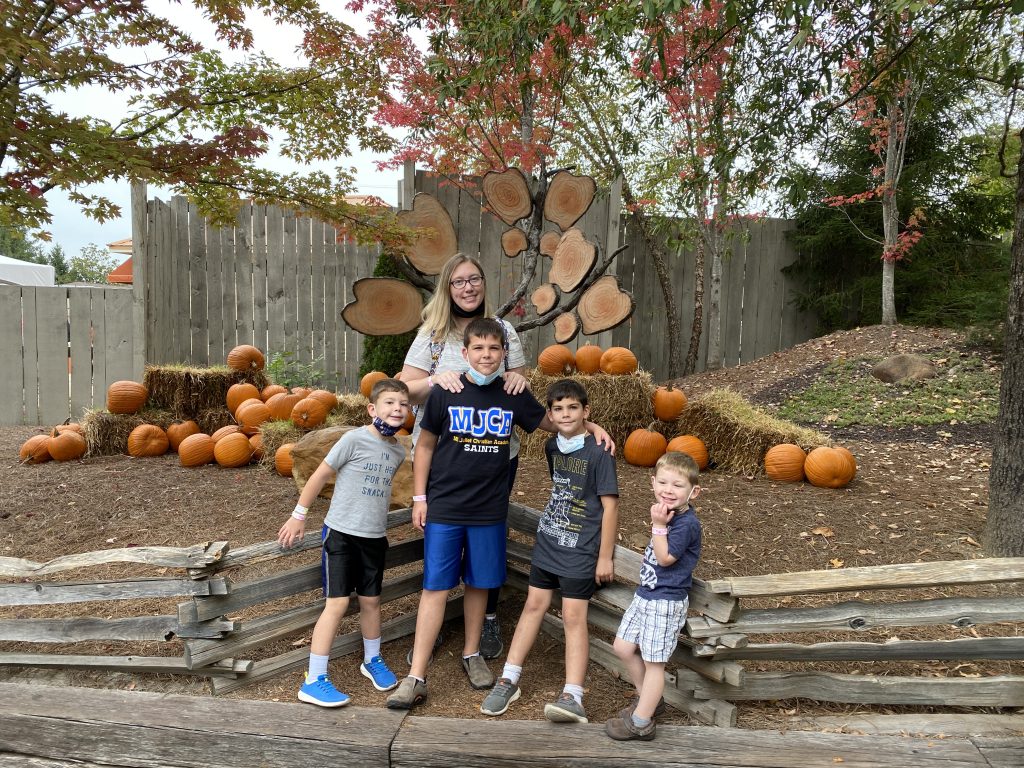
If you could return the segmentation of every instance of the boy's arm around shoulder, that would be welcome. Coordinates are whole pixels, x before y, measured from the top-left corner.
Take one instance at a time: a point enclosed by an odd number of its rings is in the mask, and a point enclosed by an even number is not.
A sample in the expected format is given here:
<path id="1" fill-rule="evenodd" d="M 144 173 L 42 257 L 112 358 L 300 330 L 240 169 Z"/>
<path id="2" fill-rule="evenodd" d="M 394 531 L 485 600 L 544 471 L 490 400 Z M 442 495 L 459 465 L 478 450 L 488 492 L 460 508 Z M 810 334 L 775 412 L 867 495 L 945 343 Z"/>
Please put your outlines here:
<path id="1" fill-rule="evenodd" d="M 602 516 L 600 545 L 595 580 L 599 584 L 608 584 L 614 579 L 614 554 L 618 531 L 618 495 L 602 495 L 600 498 L 603 510 Z"/>

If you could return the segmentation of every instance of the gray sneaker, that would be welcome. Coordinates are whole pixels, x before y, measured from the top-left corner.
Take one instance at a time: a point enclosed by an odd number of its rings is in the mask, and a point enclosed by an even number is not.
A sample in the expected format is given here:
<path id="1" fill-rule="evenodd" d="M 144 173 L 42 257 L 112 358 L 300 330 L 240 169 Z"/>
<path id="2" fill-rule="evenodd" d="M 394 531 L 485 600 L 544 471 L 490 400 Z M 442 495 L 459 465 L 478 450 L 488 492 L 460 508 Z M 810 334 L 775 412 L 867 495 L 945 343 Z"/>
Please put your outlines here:
<path id="1" fill-rule="evenodd" d="M 401 682 L 396 690 L 386 699 L 386 706 L 391 709 L 408 710 L 425 700 L 427 696 L 427 687 L 426 683 L 408 675 Z"/>
<path id="2" fill-rule="evenodd" d="M 585 709 L 571 694 L 564 692 L 553 702 L 545 704 L 544 715 L 550 722 L 561 722 L 588 723 Z"/>
<path id="3" fill-rule="evenodd" d="M 486 659 L 492 659 L 498 657 L 502 652 L 504 647 L 500 629 L 500 625 L 497 618 L 489 619 L 485 619 L 482 631 L 480 643 L 480 654 Z"/>
<path id="4" fill-rule="evenodd" d="M 482 656 L 476 654 L 462 660 L 462 665 L 469 679 L 471 685 L 474 689 L 481 690 L 489 688 L 494 685 L 495 679 Z"/>
<path id="5" fill-rule="evenodd" d="M 520 687 L 506 678 L 499 678 L 490 692 L 483 702 L 480 709 L 483 714 L 495 716 L 504 714 L 512 703 L 520 698 L 521 692 Z"/>

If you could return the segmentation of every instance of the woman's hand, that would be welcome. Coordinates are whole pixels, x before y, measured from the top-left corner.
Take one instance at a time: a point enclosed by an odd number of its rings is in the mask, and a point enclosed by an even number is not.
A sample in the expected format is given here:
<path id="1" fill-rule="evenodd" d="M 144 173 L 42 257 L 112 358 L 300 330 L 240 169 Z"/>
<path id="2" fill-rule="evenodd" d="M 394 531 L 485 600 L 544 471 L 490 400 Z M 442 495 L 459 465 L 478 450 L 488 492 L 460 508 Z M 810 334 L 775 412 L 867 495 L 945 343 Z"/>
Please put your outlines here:
<path id="1" fill-rule="evenodd" d="M 447 391 L 454 393 L 461 392 L 463 388 L 462 375 L 460 372 L 452 371 L 440 371 L 434 373 L 431 378 L 434 386 L 439 386 Z"/>
<path id="2" fill-rule="evenodd" d="M 503 374 L 504 382 L 504 391 L 510 395 L 517 395 L 529 388 L 529 382 L 522 374 L 515 371 L 507 371 Z"/>

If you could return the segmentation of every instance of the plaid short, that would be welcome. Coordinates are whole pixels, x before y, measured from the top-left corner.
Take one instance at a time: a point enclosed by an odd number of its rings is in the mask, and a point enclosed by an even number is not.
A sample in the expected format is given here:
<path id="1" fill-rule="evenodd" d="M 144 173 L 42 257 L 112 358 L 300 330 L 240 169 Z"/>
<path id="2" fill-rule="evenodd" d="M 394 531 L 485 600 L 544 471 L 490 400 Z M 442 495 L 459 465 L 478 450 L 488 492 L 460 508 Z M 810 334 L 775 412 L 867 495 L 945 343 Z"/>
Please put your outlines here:
<path id="1" fill-rule="evenodd" d="M 639 647 L 642 660 L 653 663 L 666 663 L 678 645 L 678 636 L 686 621 L 688 608 L 688 597 L 681 600 L 651 600 L 635 594 L 632 601 L 624 614 L 617 632 L 616 636 Z"/>

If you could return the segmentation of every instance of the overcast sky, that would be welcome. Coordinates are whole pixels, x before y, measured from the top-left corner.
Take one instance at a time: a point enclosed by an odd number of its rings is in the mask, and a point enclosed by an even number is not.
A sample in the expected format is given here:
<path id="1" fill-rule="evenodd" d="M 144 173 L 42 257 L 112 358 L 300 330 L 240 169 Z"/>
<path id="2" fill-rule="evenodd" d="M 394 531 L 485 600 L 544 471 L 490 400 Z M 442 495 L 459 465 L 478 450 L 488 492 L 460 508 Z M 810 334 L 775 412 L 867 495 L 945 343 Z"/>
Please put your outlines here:
<path id="1" fill-rule="evenodd" d="M 54 219 L 49 229 L 53 236 L 52 243 L 60 245 L 68 256 L 75 256 L 88 244 L 104 245 L 131 236 L 129 183 L 110 182 L 90 188 L 103 193 L 122 208 L 121 218 L 102 224 L 87 217 L 58 190 L 48 193 L 47 200 Z M 373 161 L 385 159 L 381 156 L 356 152 L 353 156 L 320 166 L 329 172 L 336 165 L 356 167 L 356 194 L 373 194 L 394 206 L 397 201 L 397 187 L 402 171 L 377 171 Z M 300 40 L 298 29 L 279 26 L 259 16 L 252 16 L 249 21 L 254 31 L 256 49 L 273 56 L 284 65 L 294 65 L 300 63 L 296 53 Z M 54 96 L 53 100 L 59 107 L 72 114 L 106 115 L 114 123 L 122 110 L 123 97 L 102 88 L 87 88 Z M 149 0 L 148 4 L 158 13 L 162 9 L 171 9 L 176 25 L 191 31 L 203 44 L 214 45 L 213 37 L 200 35 L 197 30 L 207 30 L 210 26 L 187 0 L 179 4 L 163 0 Z M 287 171 L 298 170 L 293 162 L 272 154 L 264 158 L 264 165 L 272 170 Z M 150 187 L 149 197 L 170 198 L 168 190 Z"/>

